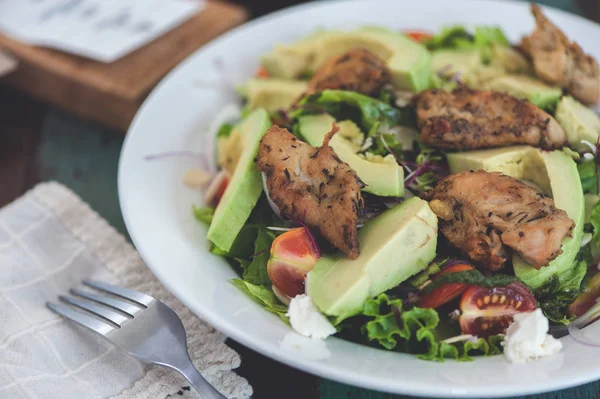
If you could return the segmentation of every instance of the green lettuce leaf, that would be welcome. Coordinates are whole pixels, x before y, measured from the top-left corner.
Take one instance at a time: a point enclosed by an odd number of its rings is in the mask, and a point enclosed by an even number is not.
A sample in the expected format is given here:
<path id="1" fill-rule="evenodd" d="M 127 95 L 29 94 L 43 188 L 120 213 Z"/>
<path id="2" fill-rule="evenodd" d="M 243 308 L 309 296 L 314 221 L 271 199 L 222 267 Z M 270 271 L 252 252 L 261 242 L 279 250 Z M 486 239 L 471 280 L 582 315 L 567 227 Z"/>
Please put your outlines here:
<path id="1" fill-rule="evenodd" d="M 596 182 L 595 165 L 594 160 L 588 160 L 578 164 L 577 167 L 579 174 L 584 194 L 588 194 L 590 193 L 597 194 L 598 190 Z"/>
<path id="2" fill-rule="evenodd" d="M 369 132 L 368 137 L 372 137 L 373 144 L 367 151 L 377 155 L 385 156 L 391 152 L 393 155 L 398 156 L 402 154 L 403 146 L 398 140 L 396 136 L 392 133 L 373 133 Z"/>
<path id="3" fill-rule="evenodd" d="M 289 324 L 289 320 L 286 315 L 287 311 L 287 306 L 280 302 L 272 291 L 271 288 L 263 285 L 256 285 L 240 279 L 233 279 L 232 282 L 235 286 L 265 308 L 265 310 L 278 315 L 283 321 Z"/>
<path id="4" fill-rule="evenodd" d="M 480 48 L 492 45 L 497 45 L 506 47 L 510 45 L 510 43 L 503 31 L 503 30 L 498 27 L 494 26 L 477 26 L 474 30 L 473 41 L 474 47 Z"/>
<path id="5" fill-rule="evenodd" d="M 368 320 L 361 329 L 368 339 L 389 350 L 399 349 L 400 351 L 417 354 L 420 359 L 434 361 L 442 361 L 446 358 L 452 358 L 458 361 L 471 361 L 471 355 L 480 355 L 489 356 L 498 354 L 502 352 L 500 344 L 501 337 L 495 336 L 485 339 L 481 338 L 475 341 L 469 341 L 453 343 L 442 342 L 438 329 L 440 320 L 438 313 L 433 309 L 427 309 L 415 307 L 405 310 L 400 299 L 391 298 L 386 294 L 382 294 L 375 298 L 369 300 L 364 304 L 363 316 Z"/>
<path id="6" fill-rule="evenodd" d="M 423 43 L 429 50 L 446 49 L 453 49 L 476 48 L 484 49 L 489 48 L 493 45 L 505 46 L 509 46 L 510 43 L 503 31 L 499 27 L 493 26 L 478 26 L 474 28 L 474 32 L 470 33 L 464 26 L 457 25 L 443 28 L 440 33 L 427 40 Z"/>
<path id="7" fill-rule="evenodd" d="M 214 214 L 215 209 L 210 207 L 197 207 L 193 204 L 193 212 L 195 217 L 198 221 L 207 225 L 209 227 L 212 222 L 212 221 Z"/>
<path id="8" fill-rule="evenodd" d="M 596 244 L 600 245 L 600 202 L 598 202 L 594 207 L 592 210 L 590 217 L 590 222 L 592 226 L 593 230 L 592 232 L 593 236 L 593 240 L 597 243 Z"/>
<path id="9" fill-rule="evenodd" d="M 553 322 L 568 325 L 573 318 L 568 315 L 568 311 L 569 305 L 580 295 L 582 282 L 587 273 L 589 263 L 593 261 L 589 245 L 580 250 L 574 267 L 558 275 L 554 275 L 541 287 L 535 290 L 534 294 L 540 307 L 547 318 Z"/>
<path id="10" fill-rule="evenodd" d="M 431 50 L 446 48 L 462 48 L 466 47 L 469 48 L 472 46 L 473 36 L 467 31 L 465 27 L 456 25 L 458 26 L 450 26 L 442 28 L 440 33 L 423 42 L 426 47 Z"/>
<path id="11" fill-rule="evenodd" d="M 217 136 L 218 138 L 223 137 L 228 137 L 233 129 L 234 125 L 230 123 L 223 123 L 220 127 L 217 133 Z"/>
<path id="12" fill-rule="evenodd" d="M 275 234 L 263 227 L 259 227 L 255 241 L 254 248 L 254 254 L 250 263 L 240 262 L 244 269 L 243 278 L 246 282 L 257 285 L 271 286 L 271 282 L 267 272 L 267 265 L 270 255 L 271 244 L 275 238 Z"/>
<path id="13" fill-rule="evenodd" d="M 324 90 L 324 91 L 307 96 L 300 100 L 298 104 L 298 109 L 292 113 L 291 117 L 294 119 L 306 113 L 325 112 L 332 114 L 338 120 L 351 119 L 361 126 L 364 131 L 370 132 L 378 123 L 389 126 L 408 125 L 414 125 L 414 118 L 413 111 L 403 111 L 376 99 L 352 91 L 334 90 Z"/>

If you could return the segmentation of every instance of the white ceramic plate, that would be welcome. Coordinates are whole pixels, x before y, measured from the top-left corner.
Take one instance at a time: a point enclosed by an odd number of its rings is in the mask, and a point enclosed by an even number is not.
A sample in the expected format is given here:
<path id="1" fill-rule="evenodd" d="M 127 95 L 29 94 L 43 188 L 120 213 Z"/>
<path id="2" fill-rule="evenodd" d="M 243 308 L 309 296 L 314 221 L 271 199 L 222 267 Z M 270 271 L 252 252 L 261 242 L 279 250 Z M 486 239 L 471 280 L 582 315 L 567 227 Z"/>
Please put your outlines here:
<path id="1" fill-rule="evenodd" d="M 408 355 L 370 348 L 333 338 L 318 343 L 298 336 L 275 316 L 265 311 L 229 283 L 236 276 L 224 261 L 209 254 L 204 230 L 192 217 L 191 206 L 201 200 L 199 194 L 182 185 L 182 175 L 195 161 L 174 158 L 150 162 L 143 159 L 144 155 L 183 149 L 201 150 L 207 125 L 214 115 L 228 100 L 224 90 L 218 89 L 219 69 L 215 67 L 215 60 L 222 60 L 229 76 L 240 82 L 249 77 L 258 67 L 260 56 L 279 42 L 293 41 L 320 27 L 349 29 L 364 24 L 377 24 L 397 29 L 420 28 L 436 31 L 444 24 L 499 24 L 514 41 L 533 29 L 534 24 L 526 3 L 452 0 L 386 1 L 385 0 L 318 2 L 287 9 L 251 22 L 228 33 L 202 48 L 171 72 L 158 86 L 143 105 L 130 128 L 121 156 L 119 172 L 119 196 L 125 222 L 138 251 L 161 282 L 189 308 L 228 336 L 257 351 L 289 365 L 330 379 L 377 390 L 403 394 L 442 397 L 498 397 L 535 393 L 571 387 L 600 378 L 600 349 L 582 346 L 568 337 L 562 339 L 565 348 L 557 356 L 525 365 L 510 365 L 503 356 L 479 358 L 469 363 L 438 363 L 422 361 Z M 600 60 L 600 27 L 583 19 L 557 10 L 547 9 L 547 15 L 572 38 L 576 39 L 584 49 Z"/>

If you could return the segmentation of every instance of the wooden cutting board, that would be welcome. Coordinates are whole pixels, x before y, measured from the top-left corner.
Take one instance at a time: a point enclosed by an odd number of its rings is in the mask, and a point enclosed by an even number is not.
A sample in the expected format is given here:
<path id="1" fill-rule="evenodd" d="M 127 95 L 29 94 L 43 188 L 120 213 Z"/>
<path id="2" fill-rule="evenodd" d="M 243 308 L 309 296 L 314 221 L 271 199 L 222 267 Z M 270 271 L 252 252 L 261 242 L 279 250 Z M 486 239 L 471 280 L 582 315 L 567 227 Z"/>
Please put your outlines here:
<path id="1" fill-rule="evenodd" d="M 85 119 L 125 132 L 142 102 L 151 90 L 165 74 L 195 50 L 218 35 L 246 21 L 249 13 L 243 8 L 222 2 L 209 1 L 200 12 L 179 26 L 141 48 L 110 64 L 98 62 L 58 51 L 27 45 L 4 36 L 0 35 L 0 50 L 18 61 L 18 66 L 14 71 L 0 79 L 0 83 L 9 85 Z"/>

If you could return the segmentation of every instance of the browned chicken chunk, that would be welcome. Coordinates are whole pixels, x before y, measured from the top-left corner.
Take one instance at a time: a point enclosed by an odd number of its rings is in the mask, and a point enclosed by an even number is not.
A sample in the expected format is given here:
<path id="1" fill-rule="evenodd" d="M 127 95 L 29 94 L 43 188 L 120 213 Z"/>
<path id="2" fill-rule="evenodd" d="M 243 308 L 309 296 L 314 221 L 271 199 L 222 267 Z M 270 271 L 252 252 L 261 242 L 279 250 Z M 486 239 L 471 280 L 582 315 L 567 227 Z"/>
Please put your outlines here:
<path id="1" fill-rule="evenodd" d="M 346 90 L 358 92 L 370 96 L 377 96 L 386 84 L 390 82 L 390 74 L 384 62 L 375 54 L 365 49 L 360 48 L 356 48 L 338 56 L 330 58 L 327 62 L 318 69 L 308 84 L 308 94 L 316 93 L 323 90 L 330 89 Z"/>
<path id="2" fill-rule="evenodd" d="M 429 146 L 438 148 L 464 150 L 504 146 L 516 144 L 527 144 L 547 149 L 560 148 L 566 144 L 567 139 L 566 134 L 554 118 L 536 106 L 526 101 L 517 99 L 507 94 L 493 91 L 479 91 L 466 88 L 459 88 L 451 92 L 440 90 L 428 90 L 421 93 L 416 100 L 417 123 L 421 133 L 421 141 Z"/>
<path id="3" fill-rule="evenodd" d="M 536 75 L 541 79 L 551 84 L 557 85 L 569 91 L 574 97 L 587 104 L 593 104 L 598 101 L 600 94 L 600 85 L 599 70 L 597 62 L 594 58 L 586 54 L 577 43 L 571 42 L 566 35 L 544 16 L 539 6 L 532 4 L 531 9 L 536 21 L 536 29 L 531 35 L 522 39 L 521 46 L 525 53 L 531 58 Z"/>
<path id="4" fill-rule="evenodd" d="M 269 129 L 261 140 L 257 160 L 258 169 L 265 174 L 270 197 L 280 210 L 283 217 L 301 221 L 311 228 L 315 228 L 335 247 L 352 259 L 358 258 L 359 251 L 357 225 L 358 221 L 358 211 L 363 205 L 360 191 L 364 184 L 348 164 L 341 161 L 329 144 L 329 140 L 339 129 L 334 123 L 334 128 L 325 138 L 322 147 L 316 148 L 299 140 L 286 129 L 274 126 Z"/>
<path id="5" fill-rule="evenodd" d="M 574 223 L 564 211 L 556 208 L 553 200 L 536 190 L 533 186 L 497 172 L 492 173 L 481 170 L 476 172 L 463 172 L 451 175 L 439 182 L 434 189 L 426 193 L 432 209 L 440 219 L 440 230 L 451 244 L 459 249 L 473 261 L 489 270 L 499 270 L 509 257 L 509 249 L 513 250 L 527 262 L 539 270 L 562 253 L 561 244 L 565 237 L 569 235 L 574 227 Z"/>

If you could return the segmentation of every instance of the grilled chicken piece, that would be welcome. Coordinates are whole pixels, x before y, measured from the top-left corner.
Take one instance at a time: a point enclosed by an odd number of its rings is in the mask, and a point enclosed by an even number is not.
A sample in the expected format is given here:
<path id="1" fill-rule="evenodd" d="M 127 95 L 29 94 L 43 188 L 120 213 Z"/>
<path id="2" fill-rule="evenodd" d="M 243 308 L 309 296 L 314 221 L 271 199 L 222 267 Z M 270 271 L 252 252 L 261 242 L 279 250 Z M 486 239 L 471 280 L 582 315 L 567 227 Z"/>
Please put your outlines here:
<path id="1" fill-rule="evenodd" d="M 348 164 L 341 161 L 328 143 L 339 129 L 336 124 L 324 139 L 322 147 L 316 148 L 299 140 L 284 128 L 272 126 L 263 137 L 260 144 L 257 160 L 258 169 L 266 175 L 266 182 L 270 197 L 280 210 L 283 217 L 304 222 L 307 226 L 317 229 L 326 240 L 353 260 L 359 256 L 358 234 L 357 229 L 358 213 L 363 204 L 360 191 L 364 184 Z"/>
<path id="2" fill-rule="evenodd" d="M 451 92 L 440 90 L 428 90 L 421 93 L 416 100 L 417 123 L 421 133 L 421 141 L 429 146 L 438 148 L 464 150 L 494 147 L 516 144 L 527 144 L 547 149 L 561 148 L 567 141 L 566 134 L 553 117 L 529 102 L 517 99 L 505 93 L 489 91 L 479 91 L 466 88 L 459 88 Z"/>
<path id="3" fill-rule="evenodd" d="M 538 270 L 562 253 L 561 246 L 563 240 L 574 229 L 574 223 L 564 211 L 556 208 L 553 200 L 536 190 L 533 186 L 497 172 L 488 172 L 482 170 L 475 172 L 463 172 L 451 175 L 439 182 L 436 187 L 425 194 L 433 211 L 440 219 L 440 230 L 452 245 L 458 248 L 472 260 L 489 270 L 499 270 L 509 257 L 509 247 L 524 259 Z"/>
<path id="4" fill-rule="evenodd" d="M 543 80 L 551 84 L 557 85 L 569 91 L 574 97 L 587 104 L 593 104 L 598 101 L 600 94 L 600 85 L 599 70 L 597 62 L 594 58 L 584 53 L 577 43 L 569 41 L 566 35 L 544 16 L 539 6 L 531 3 L 531 9 L 536 21 L 536 29 L 531 35 L 522 39 L 521 46 L 524 51 L 532 60 L 536 75 Z"/>
<path id="5" fill-rule="evenodd" d="M 385 85 L 390 82 L 390 74 L 384 62 L 375 54 L 365 49 L 360 48 L 356 48 L 338 56 L 330 58 L 327 62 L 318 69 L 308 84 L 308 95 L 328 89 L 348 90 L 358 92 L 370 96 L 377 96 Z"/>

